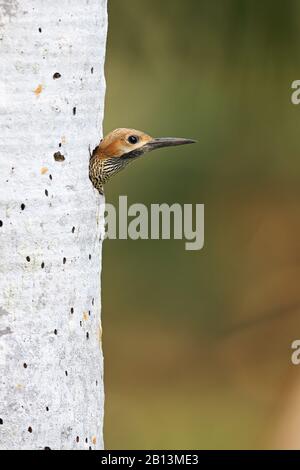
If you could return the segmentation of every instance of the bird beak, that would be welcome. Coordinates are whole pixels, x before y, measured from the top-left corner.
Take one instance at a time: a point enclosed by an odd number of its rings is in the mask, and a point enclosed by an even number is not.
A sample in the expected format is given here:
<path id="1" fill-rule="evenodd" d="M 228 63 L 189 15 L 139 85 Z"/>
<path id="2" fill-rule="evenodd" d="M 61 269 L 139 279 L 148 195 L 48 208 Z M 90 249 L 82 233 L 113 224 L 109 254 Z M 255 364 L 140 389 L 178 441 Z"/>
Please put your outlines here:
<path id="1" fill-rule="evenodd" d="M 159 148 L 173 146 L 183 145 L 190 144 L 198 142 L 192 139 L 176 138 L 172 138 L 168 137 L 166 138 L 155 138 L 149 141 L 142 146 L 127 153 L 121 156 L 120 158 L 128 160 L 142 156 L 146 153 Z"/>
<path id="2" fill-rule="evenodd" d="M 144 145 L 145 151 L 152 151 L 152 150 L 164 147 L 183 145 L 189 144 L 196 143 L 196 141 L 191 139 L 177 138 L 168 137 L 164 138 L 156 138 L 150 141 Z"/>

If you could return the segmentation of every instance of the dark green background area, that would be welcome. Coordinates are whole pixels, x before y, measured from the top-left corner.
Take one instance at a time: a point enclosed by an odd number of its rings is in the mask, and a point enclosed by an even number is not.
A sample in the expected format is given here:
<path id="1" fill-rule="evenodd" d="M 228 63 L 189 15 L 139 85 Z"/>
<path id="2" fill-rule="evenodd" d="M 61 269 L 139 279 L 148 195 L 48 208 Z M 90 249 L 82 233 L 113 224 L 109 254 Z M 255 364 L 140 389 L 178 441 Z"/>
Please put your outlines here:
<path id="1" fill-rule="evenodd" d="M 196 145 L 158 151 L 148 155 L 112 179 L 106 186 L 106 201 L 117 204 L 119 195 L 128 195 L 128 203 L 205 203 L 205 247 L 200 251 L 185 251 L 184 241 L 150 240 L 106 240 L 104 245 L 102 284 L 106 396 L 105 436 L 107 449 L 164 448 L 248 448 L 278 446 L 277 437 L 284 433 L 281 413 L 295 382 L 295 367 L 290 363 L 291 342 L 300 336 L 299 305 L 300 246 L 299 199 L 300 160 L 299 153 L 300 107 L 291 104 L 291 83 L 300 77 L 300 2 L 291 0 L 284 2 L 245 0 L 109 0 L 109 28 L 106 63 L 107 90 L 104 129 L 105 134 L 116 127 L 131 127 L 143 130 L 154 136 L 190 137 L 199 140 Z"/>

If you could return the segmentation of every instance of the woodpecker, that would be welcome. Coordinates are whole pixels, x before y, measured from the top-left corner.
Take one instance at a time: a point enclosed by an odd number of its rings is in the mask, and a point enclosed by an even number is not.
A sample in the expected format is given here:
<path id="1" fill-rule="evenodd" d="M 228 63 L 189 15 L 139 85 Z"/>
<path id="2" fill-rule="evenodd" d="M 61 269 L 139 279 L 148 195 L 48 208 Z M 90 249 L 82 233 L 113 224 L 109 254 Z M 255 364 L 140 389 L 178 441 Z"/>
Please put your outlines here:
<path id="1" fill-rule="evenodd" d="M 94 187 L 98 190 L 100 194 L 103 194 L 103 186 L 108 180 L 112 176 L 126 167 L 130 163 L 148 152 L 162 147 L 173 146 L 195 143 L 196 141 L 191 139 L 177 138 L 154 138 L 139 130 L 123 128 L 119 128 L 114 130 L 104 137 L 90 155 L 89 174 L 90 179 Z"/>

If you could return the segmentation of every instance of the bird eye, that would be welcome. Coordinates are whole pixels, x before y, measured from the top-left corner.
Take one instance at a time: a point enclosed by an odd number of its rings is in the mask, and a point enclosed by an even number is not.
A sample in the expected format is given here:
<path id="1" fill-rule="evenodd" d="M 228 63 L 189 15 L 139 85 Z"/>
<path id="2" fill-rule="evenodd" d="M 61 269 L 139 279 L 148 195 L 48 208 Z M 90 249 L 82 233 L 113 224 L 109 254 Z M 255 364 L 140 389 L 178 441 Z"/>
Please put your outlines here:
<path id="1" fill-rule="evenodd" d="M 131 144 L 135 144 L 138 143 L 139 139 L 138 137 L 134 135 L 130 135 L 128 138 L 128 142 Z"/>

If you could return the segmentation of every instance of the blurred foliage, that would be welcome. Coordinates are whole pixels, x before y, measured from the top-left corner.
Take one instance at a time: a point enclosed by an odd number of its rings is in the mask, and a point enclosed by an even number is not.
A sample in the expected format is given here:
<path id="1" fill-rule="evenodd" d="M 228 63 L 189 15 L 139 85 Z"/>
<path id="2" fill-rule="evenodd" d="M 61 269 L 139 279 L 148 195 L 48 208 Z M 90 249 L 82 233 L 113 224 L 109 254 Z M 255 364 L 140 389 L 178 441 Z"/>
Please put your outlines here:
<path id="1" fill-rule="evenodd" d="M 156 152 L 137 162 L 111 180 L 106 187 L 106 201 L 117 203 L 120 194 L 128 195 L 128 203 L 205 203 L 205 248 L 198 252 L 185 251 L 183 241 L 106 241 L 104 245 L 103 274 L 103 314 L 106 369 L 106 447 L 111 448 L 248 448 L 264 446 L 276 415 L 283 384 L 290 367 L 290 344 L 299 334 L 298 308 L 300 303 L 297 285 L 300 231 L 298 212 L 300 166 L 298 137 L 300 122 L 300 108 L 291 104 L 291 82 L 300 78 L 300 3 L 296 0 L 281 2 L 250 0 L 109 0 L 109 29 L 106 65 L 107 90 L 104 132 L 120 126 L 138 128 L 156 136 L 184 136 L 198 139 L 198 145 Z"/>

